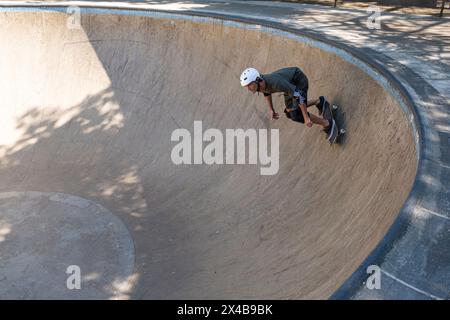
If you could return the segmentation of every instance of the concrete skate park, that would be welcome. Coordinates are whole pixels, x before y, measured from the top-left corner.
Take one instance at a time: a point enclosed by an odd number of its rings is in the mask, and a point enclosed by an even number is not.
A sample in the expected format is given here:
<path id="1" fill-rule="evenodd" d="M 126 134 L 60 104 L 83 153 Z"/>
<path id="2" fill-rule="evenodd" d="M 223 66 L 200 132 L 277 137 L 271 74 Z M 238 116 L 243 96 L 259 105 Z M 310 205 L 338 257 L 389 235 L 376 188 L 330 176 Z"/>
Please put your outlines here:
<path id="1" fill-rule="evenodd" d="M 418 17 L 408 24 L 421 24 L 421 33 L 400 29 L 376 33 L 359 23 L 350 28 L 343 17 L 349 13 L 335 8 L 333 24 L 323 22 L 330 10 L 322 6 L 253 2 L 102 2 L 11 2 L 0 2 L 0 95 L 2 99 L 0 138 L 0 299 L 448 299 L 450 295 L 450 115 L 448 90 L 450 54 L 434 18 Z M 261 175 L 259 165 L 175 165 L 171 159 L 173 131 L 182 127 L 192 132 L 195 121 L 202 121 L 204 129 L 279 129 L 279 171 L 274 175 Z M 269 120 L 264 99 L 240 87 L 239 74 L 247 66 L 258 67 L 263 74 L 287 66 L 299 66 L 309 78 L 309 98 L 323 95 L 341 107 L 347 132 L 341 144 L 330 146 L 319 127 L 308 128 L 283 117 L 283 96 L 274 95 L 274 105 L 282 117 L 276 121 Z M 381 288 L 372 291 L 366 284 L 369 265 L 381 269 Z M 79 266 L 82 289 L 68 289 L 69 266 Z M 417 62 L 409 50 L 418 51 L 441 58 Z M 441 18 L 439 27 L 448 30 L 449 18 Z M 81 20 L 78 27 L 72 23 L 78 8 Z M 352 20 L 366 15 L 365 11 L 355 11 Z M 433 26 L 431 39 L 423 26 Z M 392 25 L 402 23 L 394 14 Z M 318 17 L 316 29 L 309 18 Z M 344 37 L 336 31 L 348 30 Z"/>

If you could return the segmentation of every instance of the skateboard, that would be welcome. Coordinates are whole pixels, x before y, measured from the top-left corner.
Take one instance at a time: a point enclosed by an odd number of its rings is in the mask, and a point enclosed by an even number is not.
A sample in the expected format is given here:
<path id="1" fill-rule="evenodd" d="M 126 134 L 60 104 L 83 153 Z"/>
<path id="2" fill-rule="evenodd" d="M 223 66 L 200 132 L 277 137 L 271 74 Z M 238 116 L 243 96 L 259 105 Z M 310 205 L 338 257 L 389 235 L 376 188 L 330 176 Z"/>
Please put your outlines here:
<path id="1" fill-rule="evenodd" d="M 325 118 L 331 122 L 335 124 L 333 125 L 332 123 L 332 131 L 327 138 L 331 145 L 339 142 L 338 141 L 339 137 L 346 133 L 345 129 L 343 127 L 342 129 L 341 121 L 337 120 L 341 118 L 338 114 L 339 106 L 335 105 L 330 106 L 329 102 L 325 100 L 325 104 L 323 112 Z"/>

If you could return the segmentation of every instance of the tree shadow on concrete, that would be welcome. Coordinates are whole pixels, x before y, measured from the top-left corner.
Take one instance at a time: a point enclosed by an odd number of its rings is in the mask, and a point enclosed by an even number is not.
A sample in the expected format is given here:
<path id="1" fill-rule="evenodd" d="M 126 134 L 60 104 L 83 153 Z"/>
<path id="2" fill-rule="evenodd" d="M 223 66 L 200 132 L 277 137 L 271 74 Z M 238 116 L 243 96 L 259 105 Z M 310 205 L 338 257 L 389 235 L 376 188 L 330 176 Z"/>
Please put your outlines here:
<path id="1" fill-rule="evenodd" d="M 158 162 L 159 155 L 152 153 L 152 147 L 147 137 L 138 136 L 146 130 L 135 130 L 134 123 L 127 124 L 127 120 L 133 116 L 124 114 L 120 108 L 105 107 L 122 100 L 120 94 L 110 87 L 98 93 L 87 97 L 79 104 L 65 110 L 50 106 L 34 106 L 18 118 L 16 128 L 24 133 L 13 146 L 2 147 L 0 151 L 4 155 L 0 161 L 0 192 L 18 191 L 60 192 L 79 196 L 100 204 L 119 216 L 128 227 L 137 247 L 135 251 L 136 272 L 127 279 L 116 279 L 110 284 L 114 290 L 109 295 L 101 298 L 121 298 L 140 297 L 133 284 L 138 286 L 143 277 L 148 285 L 155 281 L 160 283 L 161 278 L 167 278 L 167 289 L 175 290 L 183 283 L 183 256 L 196 255 L 195 251 L 187 251 L 182 254 L 169 250 L 174 244 L 169 239 L 187 235 L 185 228 L 189 218 L 180 214 L 174 216 L 173 211 L 182 209 L 182 203 L 178 208 L 165 206 L 164 202 L 173 198 L 174 194 L 192 186 L 189 181 L 169 176 L 162 168 L 152 168 L 152 162 Z M 142 148 L 136 148 L 133 138 L 141 142 Z M 161 292 L 151 293 L 155 297 L 165 295 L 161 287 Z M 175 179 L 178 185 L 173 188 L 167 186 Z M 172 275 L 168 270 L 177 270 L 177 276 Z M 101 277 L 103 270 L 95 270 Z M 145 292 L 154 288 L 150 285 Z M 195 268 L 191 261 L 189 268 Z M 144 161 L 141 154 L 146 154 Z M 134 136 L 130 137 L 130 130 Z"/>

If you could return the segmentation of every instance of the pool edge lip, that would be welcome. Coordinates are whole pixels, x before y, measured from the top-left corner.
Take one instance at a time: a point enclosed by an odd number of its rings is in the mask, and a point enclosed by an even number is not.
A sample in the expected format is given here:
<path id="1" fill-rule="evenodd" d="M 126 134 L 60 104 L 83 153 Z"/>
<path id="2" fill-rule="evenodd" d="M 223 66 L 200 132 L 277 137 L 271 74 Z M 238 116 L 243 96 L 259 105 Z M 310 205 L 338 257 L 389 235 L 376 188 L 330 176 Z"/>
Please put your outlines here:
<path id="1" fill-rule="evenodd" d="M 229 15 L 221 13 L 207 13 L 189 10 L 177 11 L 147 8 L 133 4 L 122 6 L 110 4 L 99 6 L 95 2 L 78 6 L 85 9 L 107 10 L 111 13 L 122 14 L 126 11 L 140 12 L 145 13 L 152 12 L 164 14 L 168 17 L 173 16 L 197 17 L 231 21 L 247 25 L 257 25 L 308 38 L 342 50 L 359 61 L 375 69 L 399 95 L 402 101 L 398 101 L 394 95 L 393 97 L 399 104 L 407 115 L 410 122 L 415 143 L 417 160 L 416 173 L 410 192 L 394 222 L 380 242 L 364 261 L 330 298 L 335 299 L 349 299 L 355 297 L 364 287 L 364 282 L 367 277 L 366 268 L 370 265 L 380 265 L 386 262 L 386 257 L 399 240 L 403 238 L 408 227 L 413 225 L 412 216 L 414 209 L 420 202 L 424 202 L 423 197 L 424 187 L 422 181 L 426 176 L 433 175 L 435 166 L 443 165 L 438 161 L 432 159 L 426 151 L 440 146 L 439 143 L 427 138 L 426 131 L 438 131 L 429 126 L 421 116 L 417 106 L 414 102 L 412 97 L 400 80 L 382 65 L 369 57 L 360 50 L 327 38 L 320 34 L 292 28 L 285 26 L 280 23 L 264 21 L 255 18 Z M 4 8 L 24 9 L 34 11 L 41 11 L 47 9 L 62 9 L 71 5 L 60 3 L 45 4 L 41 3 L 26 3 L 16 2 L 12 4 L 5 5 L 0 2 L 0 12 Z M 401 280 L 395 283 L 400 289 L 405 287 Z M 440 193 L 445 189 L 445 184 L 441 184 Z M 444 214 L 450 209 L 443 207 Z M 440 298 L 439 294 L 430 296 Z M 402 298 L 401 290 L 397 292 Z M 395 261 L 388 262 L 395 265 Z M 440 100 L 445 101 L 441 95 Z M 416 90 L 411 84 L 411 89 Z M 418 244 L 421 239 L 416 239 Z M 422 293 L 418 292 L 418 298 Z M 402 102 L 406 107 L 402 107 Z"/>

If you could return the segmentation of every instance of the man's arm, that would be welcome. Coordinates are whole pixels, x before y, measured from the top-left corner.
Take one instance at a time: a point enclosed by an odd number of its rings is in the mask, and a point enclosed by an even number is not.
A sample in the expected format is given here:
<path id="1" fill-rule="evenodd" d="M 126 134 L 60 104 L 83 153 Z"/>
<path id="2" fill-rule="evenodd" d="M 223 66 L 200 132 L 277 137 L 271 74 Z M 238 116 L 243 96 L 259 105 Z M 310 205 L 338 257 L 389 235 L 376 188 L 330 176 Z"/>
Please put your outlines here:
<path id="1" fill-rule="evenodd" d="M 279 119 L 279 116 L 274 109 L 273 103 L 272 96 L 270 93 L 269 95 L 265 95 L 265 98 L 269 106 L 270 111 L 272 120 L 273 119 Z"/>
<path id="2" fill-rule="evenodd" d="M 271 112 L 275 112 L 273 105 L 272 95 L 265 95 L 265 98 L 269 106 L 269 108 Z"/>

